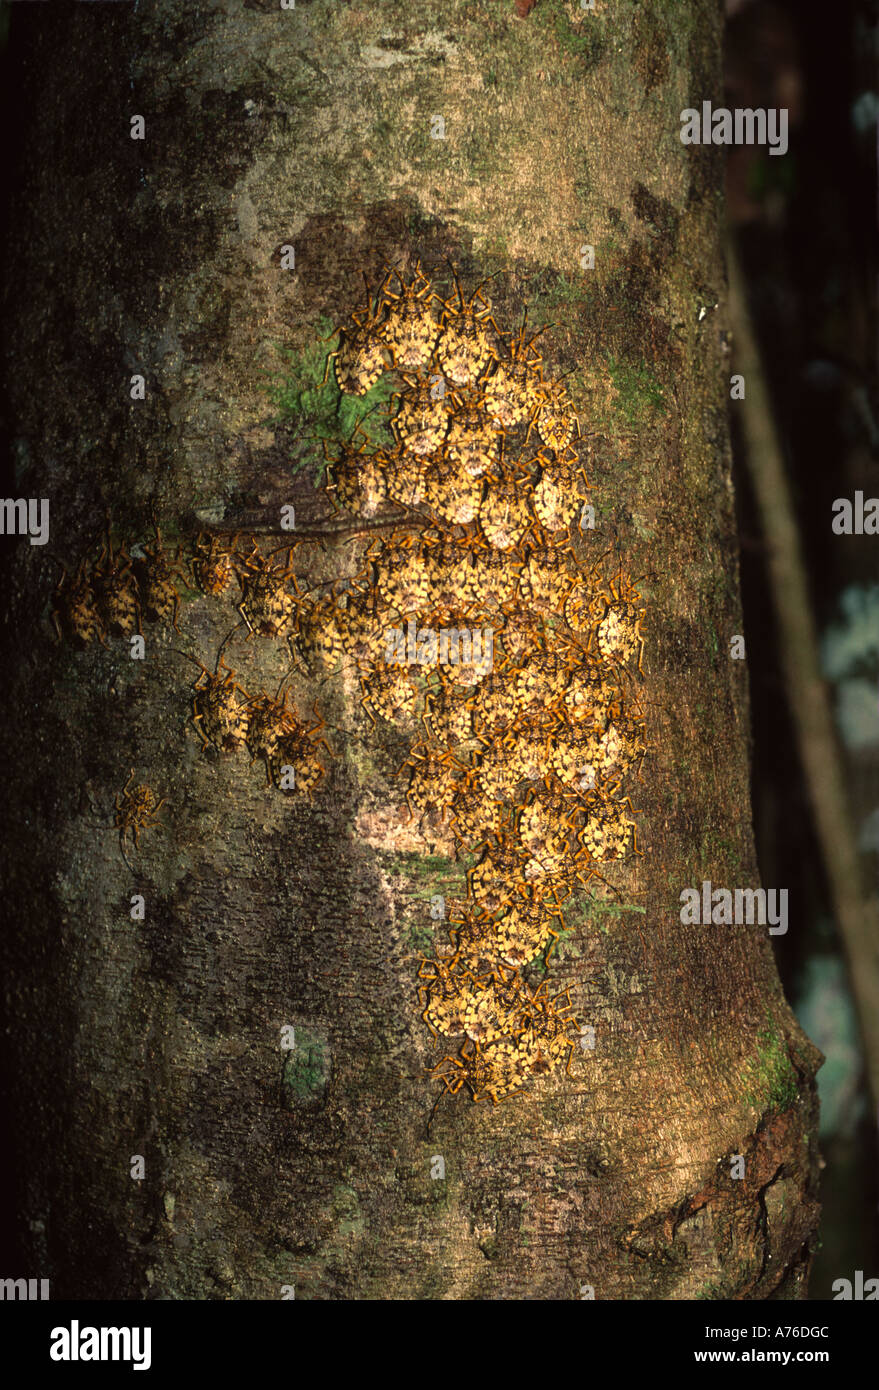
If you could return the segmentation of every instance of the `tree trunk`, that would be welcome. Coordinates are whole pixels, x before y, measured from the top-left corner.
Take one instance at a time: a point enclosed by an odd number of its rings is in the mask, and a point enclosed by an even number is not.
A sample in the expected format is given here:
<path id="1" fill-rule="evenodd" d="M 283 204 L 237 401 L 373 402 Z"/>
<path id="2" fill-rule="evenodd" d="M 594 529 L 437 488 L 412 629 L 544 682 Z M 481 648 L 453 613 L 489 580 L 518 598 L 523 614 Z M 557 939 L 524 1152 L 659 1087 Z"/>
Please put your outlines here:
<path id="1" fill-rule="evenodd" d="M 682 925 L 683 888 L 757 886 L 749 800 L 747 664 L 730 656 L 741 625 L 726 410 L 730 386 L 720 234 L 722 150 L 680 143 L 680 111 L 719 94 L 721 7 L 717 0 L 580 6 L 543 0 L 523 19 L 510 3 L 332 5 L 248 0 L 239 8 L 159 0 L 130 6 L 14 7 L 9 53 L 24 114 L 12 204 L 6 387 L 17 496 L 51 499 L 50 544 L 8 543 L 6 843 L 8 1078 L 20 1205 L 19 1257 L 61 1297 L 110 1298 L 328 1298 L 801 1298 L 817 1221 L 814 1073 L 819 1060 L 782 998 L 766 925 Z M 546 379 L 567 377 L 596 527 L 572 531 L 576 554 L 635 580 L 645 608 L 643 678 L 628 672 L 646 719 L 648 756 L 627 783 L 642 854 L 608 864 L 564 904 L 564 931 L 545 974 L 552 995 L 569 989 L 578 1031 L 570 1061 L 496 1102 L 441 1088 L 425 1074 L 461 1041 L 435 1043 L 422 1017 L 418 970 L 449 932 L 429 915 L 431 897 L 464 898 L 468 857 L 437 814 L 409 818 L 399 769 L 419 728 L 367 717 L 355 675 L 331 676 L 300 658 L 289 682 L 296 710 L 326 719 L 325 777 L 311 794 L 284 795 L 241 750 L 221 753 L 192 720 L 196 659 L 212 671 L 242 595 L 205 596 L 178 575 L 180 632 L 143 612 L 144 660 L 125 636 L 55 642 L 51 620 L 81 560 L 99 554 L 108 514 L 114 538 L 188 552 L 198 532 L 269 550 L 291 544 L 300 595 L 365 572 L 367 545 L 385 545 L 398 513 L 380 509 L 369 524 L 333 510 L 317 477 L 356 413 L 356 400 L 320 384 L 331 335 L 395 267 L 416 262 L 447 296 L 455 265 L 467 297 L 481 281 L 501 332 L 534 325 Z M 222 651 L 244 691 L 274 693 L 291 664 L 287 641 L 240 627 Z M 130 773 L 166 802 L 137 844 L 114 827 L 114 803 Z M 283 506 L 295 506 L 295 532 L 282 529 Z"/>

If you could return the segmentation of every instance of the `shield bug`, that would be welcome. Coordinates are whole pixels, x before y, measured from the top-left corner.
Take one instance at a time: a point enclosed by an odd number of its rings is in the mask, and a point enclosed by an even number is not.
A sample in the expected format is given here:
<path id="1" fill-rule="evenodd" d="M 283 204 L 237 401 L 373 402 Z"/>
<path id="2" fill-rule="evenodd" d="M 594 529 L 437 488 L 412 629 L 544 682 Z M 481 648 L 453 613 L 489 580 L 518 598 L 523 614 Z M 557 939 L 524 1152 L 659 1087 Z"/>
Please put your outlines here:
<path id="1" fill-rule="evenodd" d="M 552 949 L 560 934 L 563 924 L 557 909 L 551 910 L 541 896 L 532 891 L 516 899 L 496 923 L 497 949 L 502 960 L 513 967 L 520 968 L 542 953 Z"/>
<path id="2" fill-rule="evenodd" d="M 435 396 L 430 381 L 422 377 L 413 377 L 402 374 L 408 389 L 395 395 L 400 404 L 397 413 L 391 421 L 391 427 L 399 444 L 408 452 L 421 457 L 435 454 L 442 444 L 448 428 L 450 412 L 444 396 Z"/>
<path id="3" fill-rule="evenodd" d="M 178 621 L 180 597 L 175 584 L 177 580 L 185 585 L 186 578 L 181 567 L 179 546 L 172 555 L 163 547 L 159 527 L 155 526 L 155 541 L 149 545 L 142 545 L 143 556 L 134 561 L 134 569 L 139 588 L 141 607 L 146 616 L 154 621 L 169 618 L 175 630 L 179 632 Z"/>
<path id="4" fill-rule="evenodd" d="M 411 820 L 418 814 L 419 822 L 429 810 L 436 810 L 444 817 L 453 801 L 456 783 L 466 770 L 466 765 L 448 750 L 439 750 L 427 744 L 415 744 L 398 772 L 409 771 L 409 782 L 406 798 Z"/>
<path id="5" fill-rule="evenodd" d="M 461 464 L 441 455 L 429 461 L 425 471 L 425 504 L 434 517 L 448 525 L 467 525 L 478 516 L 483 489 L 482 481 L 473 477 Z"/>
<path id="6" fill-rule="evenodd" d="M 537 459 L 540 465 L 540 475 L 534 486 L 533 502 L 535 511 L 542 525 L 550 532 L 558 532 L 573 523 L 582 511 L 584 499 L 579 490 L 580 481 L 586 484 L 586 475 L 574 451 L 566 451 L 560 459 L 550 462 L 544 454 L 538 454 Z"/>
<path id="7" fill-rule="evenodd" d="M 502 358 L 495 354 L 495 368 L 482 384 L 486 409 L 503 427 L 509 429 L 525 424 L 532 419 L 544 401 L 545 393 L 541 375 L 542 358 L 533 346 L 534 340 L 546 329 L 542 329 L 526 339 L 527 309 L 523 316 L 522 326 L 518 333 L 510 335 L 508 347 L 509 358 Z"/>
<path id="8" fill-rule="evenodd" d="M 471 477 L 480 478 L 497 467 L 500 459 L 500 429 L 486 413 L 480 400 L 474 397 L 463 399 L 455 395 L 452 399 L 454 409 L 449 425 L 445 445 L 446 453 L 449 458 L 461 464 Z"/>
<path id="9" fill-rule="evenodd" d="M 403 447 L 399 447 L 388 456 L 385 469 L 387 494 L 390 500 L 408 508 L 418 508 L 426 499 L 426 479 L 428 456 L 419 455 Z"/>
<path id="10" fill-rule="evenodd" d="M 105 633 L 95 590 L 87 564 L 83 559 L 72 578 L 63 566 L 61 578 L 53 593 L 52 621 L 59 640 L 65 636 L 81 647 L 88 645 L 96 638 L 106 647 Z"/>
<path id="11" fill-rule="evenodd" d="M 161 826 L 162 822 L 158 818 L 158 812 L 165 803 L 165 798 L 158 799 L 153 791 L 146 785 L 141 784 L 131 787 L 134 776 L 133 767 L 120 793 L 115 797 L 115 809 L 114 828 L 119 829 L 119 839 L 120 851 L 126 862 L 125 847 L 126 836 L 131 835 L 135 848 L 139 848 L 139 838 L 142 830 L 156 826 Z"/>
<path id="12" fill-rule="evenodd" d="M 266 784 L 271 785 L 271 764 L 277 757 L 282 740 L 295 735 L 303 736 L 303 726 L 289 703 L 289 692 L 285 691 L 282 698 L 272 697 L 265 693 L 248 702 L 246 709 L 246 742 L 253 763 L 258 758 L 263 761 L 266 771 Z"/>
<path id="13" fill-rule="evenodd" d="M 297 614 L 298 587 L 294 593 L 288 588 L 291 578 L 296 589 L 291 559 L 292 552 L 288 549 L 286 567 L 274 563 L 273 554 L 263 556 L 255 540 L 251 538 L 252 552 L 239 563 L 237 570 L 243 598 L 237 608 L 248 629 L 248 636 L 256 633 L 274 637 L 287 633 Z"/>
<path id="14" fill-rule="evenodd" d="M 364 275 L 367 297 L 367 308 L 351 313 L 351 326 L 346 325 L 339 330 L 339 346 L 328 355 L 325 375 L 321 385 L 325 385 L 332 362 L 337 383 L 343 393 L 361 396 L 367 394 L 390 365 L 390 355 L 382 337 L 383 325 L 380 295 L 373 300 Z"/>
<path id="15" fill-rule="evenodd" d="M 638 671 L 642 674 L 643 637 L 641 631 L 641 626 L 646 610 L 639 606 L 640 594 L 628 581 L 624 581 L 621 572 L 610 586 L 611 597 L 603 599 L 604 610 L 595 627 L 598 650 L 604 659 L 610 662 L 627 663 L 636 655 Z"/>
<path id="16" fill-rule="evenodd" d="M 376 514 L 382 504 L 390 495 L 387 456 L 380 451 L 370 454 L 349 446 L 343 449 L 338 459 L 329 465 L 326 491 L 336 507 L 370 518 Z"/>
<path id="17" fill-rule="evenodd" d="M 520 581 L 520 589 L 526 601 L 547 607 L 560 614 L 564 611 L 565 600 L 575 581 L 568 568 L 570 545 L 566 540 L 553 545 L 524 543 L 522 547 L 523 559 Z"/>
<path id="18" fill-rule="evenodd" d="M 381 666 L 361 675 L 361 704 L 374 725 L 377 714 L 390 721 L 410 719 L 414 716 L 418 695 L 410 680 L 408 667 Z"/>
<path id="19" fill-rule="evenodd" d="M 546 384 L 544 388 L 544 398 L 535 415 L 532 425 L 536 425 L 537 432 L 545 445 L 557 453 L 563 452 L 576 434 L 580 434 L 579 423 L 567 390 L 561 381 Z"/>
<path id="20" fill-rule="evenodd" d="M 396 269 L 390 268 L 379 292 L 380 301 L 387 306 L 387 315 L 380 329 L 383 340 L 391 350 L 394 366 L 400 371 L 412 371 L 426 367 L 430 360 L 439 331 L 439 321 L 433 310 L 433 301 L 439 299 L 417 261 L 411 279 L 407 282 Z M 389 287 L 395 278 L 400 288 L 398 293 Z"/>
<path id="21" fill-rule="evenodd" d="M 520 541 L 533 521 L 528 492 L 516 481 L 490 476 L 479 509 L 478 518 L 480 528 L 489 546 L 496 549 L 506 551 L 513 549 Z"/>
<path id="22" fill-rule="evenodd" d="M 212 673 L 199 662 L 194 662 L 202 669 L 193 687 L 192 711 L 191 720 L 202 741 L 203 749 L 212 746 L 223 752 L 242 747 L 246 742 L 248 731 L 248 697 L 235 680 L 235 674 L 219 657 L 216 671 Z"/>
<path id="23" fill-rule="evenodd" d="M 200 534 L 196 539 L 190 561 L 190 565 L 195 583 L 202 593 L 212 597 L 217 597 L 225 593 L 231 584 L 235 575 L 234 567 L 236 556 L 234 545 L 217 536 L 207 536 Z"/>
<path id="24" fill-rule="evenodd" d="M 140 626 L 140 614 L 137 585 L 132 570 L 132 560 L 122 543 L 114 548 L 108 526 L 107 537 L 98 560 L 93 570 L 92 581 L 99 613 L 105 630 L 114 635 L 125 635 L 137 632 Z"/>
<path id="25" fill-rule="evenodd" d="M 593 860 L 600 862 L 625 858 L 628 852 L 630 835 L 636 829 L 636 823 L 626 811 L 634 812 L 629 799 L 618 800 L 607 791 L 593 791 L 583 798 L 583 824 L 578 835 L 579 842 Z M 631 836 L 634 853 L 639 853 L 634 835 Z"/>
<path id="26" fill-rule="evenodd" d="M 452 266 L 458 304 L 445 301 L 443 319 L 436 352 L 437 359 L 448 379 L 457 387 L 469 386 L 477 380 L 491 358 L 492 349 L 485 325 L 489 323 L 498 332 L 491 315 L 491 304 L 482 293 L 482 285 L 478 286 L 466 302 L 457 273 Z"/>

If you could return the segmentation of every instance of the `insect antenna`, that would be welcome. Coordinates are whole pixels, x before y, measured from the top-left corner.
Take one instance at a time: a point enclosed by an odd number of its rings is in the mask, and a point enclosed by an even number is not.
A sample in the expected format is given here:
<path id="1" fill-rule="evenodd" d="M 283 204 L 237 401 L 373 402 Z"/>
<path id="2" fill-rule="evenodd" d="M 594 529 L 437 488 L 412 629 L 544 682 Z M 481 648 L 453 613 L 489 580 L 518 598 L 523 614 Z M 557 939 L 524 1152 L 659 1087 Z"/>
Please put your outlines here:
<path id="1" fill-rule="evenodd" d="M 214 672 L 215 677 L 218 675 L 218 669 L 224 652 L 228 644 L 239 629 L 247 625 L 242 621 L 236 624 L 230 631 L 222 642 L 217 655 Z"/>

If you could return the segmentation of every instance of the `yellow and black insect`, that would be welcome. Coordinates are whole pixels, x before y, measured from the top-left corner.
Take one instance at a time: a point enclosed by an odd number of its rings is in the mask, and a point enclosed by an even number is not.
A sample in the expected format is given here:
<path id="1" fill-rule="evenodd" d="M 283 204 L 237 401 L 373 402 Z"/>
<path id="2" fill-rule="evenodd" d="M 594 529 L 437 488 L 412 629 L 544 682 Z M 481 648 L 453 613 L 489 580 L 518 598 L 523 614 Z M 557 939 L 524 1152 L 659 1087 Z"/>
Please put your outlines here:
<path id="1" fill-rule="evenodd" d="M 389 721 L 402 721 L 414 717 L 418 699 L 418 692 L 410 677 L 408 666 L 386 665 L 361 673 L 361 705 L 374 725 L 377 715 Z"/>
<path id="2" fill-rule="evenodd" d="M 190 561 L 194 581 L 201 592 L 211 597 L 219 596 L 226 592 L 235 578 L 235 563 L 237 555 L 234 545 L 217 536 L 207 536 L 200 534 L 196 539 Z"/>
<path id="3" fill-rule="evenodd" d="M 158 799 L 149 786 L 142 784 L 130 787 L 135 775 L 132 767 L 128 778 L 121 791 L 115 798 L 115 809 L 114 828 L 118 829 L 120 851 L 124 860 L 128 864 L 125 848 L 126 837 L 130 835 L 136 848 L 140 848 L 140 835 L 142 830 L 163 825 L 157 815 L 167 798 Z"/>
<path id="4" fill-rule="evenodd" d="M 247 740 L 249 721 L 249 698 L 235 680 L 235 674 L 220 656 L 215 673 L 211 672 L 199 662 L 194 662 L 202 669 L 194 684 L 191 720 L 202 741 L 203 748 L 213 747 L 222 752 L 226 752 L 243 747 Z"/>
<path id="5" fill-rule="evenodd" d="M 287 634 L 294 624 L 298 607 L 298 593 L 289 548 L 285 567 L 277 565 L 271 555 L 262 555 L 255 539 L 251 538 L 252 552 L 238 563 L 237 571 L 243 595 L 238 609 L 248 629 L 248 636 L 255 633 L 273 637 Z M 291 592 L 289 585 L 292 579 L 295 592 Z"/>
<path id="6" fill-rule="evenodd" d="M 536 426 L 537 433 L 545 446 L 560 455 L 566 450 L 574 437 L 580 434 L 579 422 L 567 389 L 562 381 L 543 383 L 543 398 L 529 426 L 529 431 Z"/>
<path id="7" fill-rule="evenodd" d="M 541 373 L 542 358 L 533 345 L 535 340 L 545 329 L 539 330 L 526 339 L 527 309 L 523 315 L 522 326 L 517 333 L 509 335 L 508 357 L 502 357 L 494 350 L 495 367 L 491 374 L 483 381 L 482 388 L 486 411 L 506 430 L 531 422 L 544 401 L 546 392 Z"/>
<path id="8" fill-rule="evenodd" d="M 264 693 L 249 701 L 246 708 L 246 745 L 251 754 L 251 762 L 262 759 L 266 770 L 266 784 L 271 785 L 271 764 L 277 757 L 282 740 L 288 736 L 302 734 L 302 726 L 295 712 L 289 704 L 289 692 L 285 691 L 281 699 Z"/>
<path id="9" fill-rule="evenodd" d="M 491 475 L 486 477 L 486 487 L 478 512 L 479 526 L 487 544 L 495 550 L 508 551 L 514 549 L 520 542 L 534 520 L 530 504 L 530 488 L 526 490 L 518 480 L 505 475 Z"/>
<path id="10" fill-rule="evenodd" d="M 143 555 L 134 561 L 134 570 L 139 589 L 141 608 L 146 617 L 152 620 L 170 620 L 175 630 L 179 632 L 178 621 L 180 602 L 180 596 L 176 586 L 178 582 L 186 585 L 186 577 L 182 569 L 180 546 L 172 554 L 163 547 L 159 526 L 155 526 L 155 539 L 151 544 L 142 546 Z"/>
<path id="11" fill-rule="evenodd" d="M 137 586 L 133 572 L 133 562 L 123 543 L 114 547 L 108 526 L 107 536 L 99 557 L 92 571 L 92 582 L 98 609 L 104 630 L 113 635 L 127 635 L 137 632 L 140 626 L 140 611 Z"/>
<path id="12" fill-rule="evenodd" d="M 391 489 L 391 482 L 396 476 L 399 470 L 391 465 L 391 461 L 383 451 L 378 450 L 371 454 L 349 445 L 342 449 L 337 459 L 329 463 L 326 491 L 335 507 L 370 518 L 374 516 L 385 501 L 390 498 L 397 500 Z"/>
<path id="13" fill-rule="evenodd" d="M 457 303 L 444 301 L 444 314 L 436 352 L 437 360 L 446 378 L 456 387 L 468 387 L 477 381 L 492 357 L 492 344 L 485 327 L 488 323 L 498 332 L 492 316 L 491 305 L 482 293 L 482 286 L 477 286 L 470 298 L 465 300 L 458 275 L 453 266 L 452 271 L 456 287 Z"/>
<path id="14" fill-rule="evenodd" d="M 462 397 L 456 394 L 452 396 L 453 411 L 449 424 L 445 444 L 446 455 L 452 460 L 461 464 L 471 477 L 479 478 L 497 469 L 500 462 L 502 432 L 500 426 L 486 413 L 483 401 L 478 397 Z"/>
<path id="15" fill-rule="evenodd" d="M 326 383 L 328 373 L 332 362 L 337 383 L 343 393 L 361 396 L 367 394 L 390 365 L 390 355 L 383 339 L 383 310 L 380 293 L 373 300 L 365 276 L 367 303 L 365 309 L 351 313 L 351 325 L 344 326 L 339 332 L 340 342 L 338 347 L 328 355 L 326 369 L 322 385 Z"/>
<path id="16" fill-rule="evenodd" d="M 404 373 L 403 378 L 408 390 L 396 394 L 400 405 L 390 424 L 399 445 L 407 452 L 422 457 L 433 455 L 441 448 L 448 429 L 451 411 L 444 392 L 437 391 L 436 383 L 423 376 L 411 376 Z"/>
<path id="17" fill-rule="evenodd" d="M 635 836 L 636 822 L 631 818 L 635 811 L 628 798 L 619 799 L 613 794 L 615 789 L 586 793 L 583 806 L 584 823 L 578 834 L 579 841 L 590 857 L 597 862 L 601 862 L 625 858 L 629 851 L 630 839 L 634 853 L 639 853 Z"/>
<path id="18" fill-rule="evenodd" d="M 434 301 L 441 302 L 421 268 L 420 262 L 416 262 L 411 279 L 406 281 L 398 270 L 390 268 L 380 289 L 379 300 L 386 309 L 386 316 L 381 326 L 381 338 L 390 349 L 395 369 L 406 372 L 426 368 L 432 355 L 439 331 L 439 320 L 432 309 Z M 400 287 L 398 293 L 389 287 L 395 278 Z"/>
<path id="19" fill-rule="evenodd" d="M 537 454 L 535 461 L 539 468 L 539 475 L 533 489 L 533 506 L 541 525 L 550 533 L 557 533 L 573 524 L 582 514 L 585 499 L 580 490 L 580 483 L 588 489 L 588 482 L 585 471 L 575 450 L 567 449 L 551 460 L 543 451 Z"/>
<path id="20" fill-rule="evenodd" d="M 605 661 L 626 664 L 636 656 L 638 672 L 642 674 L 643 637 L 641 629 L 646 610 L 640 603 L 640 593 L 630 582 L 624 579 L 621 570 L 609 586 L 610 597 L 602 596 L 598 601 L 602 610 L 595 627 L 598 650 Z"/>
<path id="21" fill-rule="evenodd" d="M 106 646 L 104 626 L 100 612 L 94 584 L 87 562 L 83 559 L 72 578 L 63 566 L 61 577 L 53 593 L 52 621 L 59 641 L 65 636 L 77 646 L 84 647 L 96 639 Z"/>
<path id="22" fill-rule="evenodd" d="M 425 472 L 425 506 L 438 525 L 457 526 L 467 526 L 478 517 L 484 489 L 482 480 L 473 477 L 462 464 L 442 454 L 429 459 Z"/>
<path id="23" fill-rule="evenodd" d="M 413 745 L 407 758 L 399 771 L 409 770 L 410 778 L 405 800 L 412 820 L 418 815 L 419 823 L 428 811 L 437 811 L 442 818 L 446 815 L 454 797 L 455 784 L 467 770 L 466 765 L 447 749 L 439 749 L 422 743 Z"/>

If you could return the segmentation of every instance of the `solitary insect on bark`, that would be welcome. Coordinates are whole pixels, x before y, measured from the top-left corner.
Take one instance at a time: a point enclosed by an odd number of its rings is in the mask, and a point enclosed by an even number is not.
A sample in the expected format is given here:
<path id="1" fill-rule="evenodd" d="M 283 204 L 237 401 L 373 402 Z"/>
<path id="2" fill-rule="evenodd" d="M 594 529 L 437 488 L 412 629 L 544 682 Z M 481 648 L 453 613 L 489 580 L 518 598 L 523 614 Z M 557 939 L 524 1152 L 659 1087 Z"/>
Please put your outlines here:
<path id="1" fill-rule="evenodd" d="M 320 744 L 330 752 L 327 742 L 317 736 L 324 725 L 318 717 L 313 725 L 301 720 L 289 703 L 289 691 L 285 691 L 281 699 L 264 694 L 249 702 L 247 709 L 247 745 L 251 753 L 251 763 L 258 757 L 263 760 L 266 772 L 266 787 L 278 782 L 279 768 L 286 763 L 294 767 L 297 774 L 294 780 L 294 789 L 303 790 L 304 761 L 312 757 Z"/>
<path id="2" fill-rule="evenodd" d="M 139 837 L 142 830 L 156 826 L 161 826 L 162 822 L 157 819 L 159 810 L 165 803 L 166 798 L 157 799 L 154 792 L 146 785 L 140 784 L 131 788 L 134 772 L 133 767 L 122 790 L 116 797 L 114 827 L 119 830 L 120 852 L 127 865 L 131 868 L 125 853 L 125 837 L 131 835 L 135 848 L 139 848 Z"/>
<path id="3" fill-rule="evenodd" d="M 264 694 L 250 701 L 247 707 L 247 727 L 246 742 L 251 755 L 251 763 L 261 757 L 266 767 L 266 786 L 271 785 L 270 763 L 277 755 L 280 742 L 285 736 L 300 733 L 302 726 L 294 711 L 289 705 L 289 692 L 285 691 L 282 700 Z"/>
<path id="4" fill-rule="evenodd" d="M 381 327 L 381 336 L 391 351 L 395 368 L 410 371 L 426 367 L 433 351 L 439 331 L 439 322 L 433 310 L 433 301 L 439 299 L 416 261 L 412 279 L 407 283 L 396 269 L 390 268 L 380 290 L 380 298 L 388 307 L 387 317 Z M 400 286 L 400 293 L 390 290 L 390 283 L 395 278 Z"/>
<path id="5" fill-rule="evenodd" d="M 320 759 L 316 746 L 308 741 L 310 736 L 303 738 L 300 733 L 283 735 L 279 742 L 277 754 L 270 762 L 271 781 L 286 794 L 310 796 L 326 775 L 326 771 Z M 292 785 L 287 782 L 287 768 L 292 769 Z M 324 740 L 317 740 L 329 751 L 329 747 Z"/>
<path id="6" fill-rule="evenodd" d="M 152 620 L 170 619 L 175 630 L 179 632 L 178 621 L 180 598 L 175 582 L 186 583 L 186 577 L 182 569 L 179 546 L 172 555 L 163 548 L 159 527 L 155 526 L 155 543 L 143 546 L 143 558 L 135 561 L 134 568 L 140 591 L 142 611 Z"/>
<path id="7" fill-rule="evenodd" d="M 52 620 L 59 642 L 65 635 L 77 645 L 83 647 L 91 643 L 95 638 L 106 646 L 104 627 L 99 610 L 95 590 L 85 561 L 82 560 L 73 578 L 62 565 L 62 576 L 54 592 Z"/>

